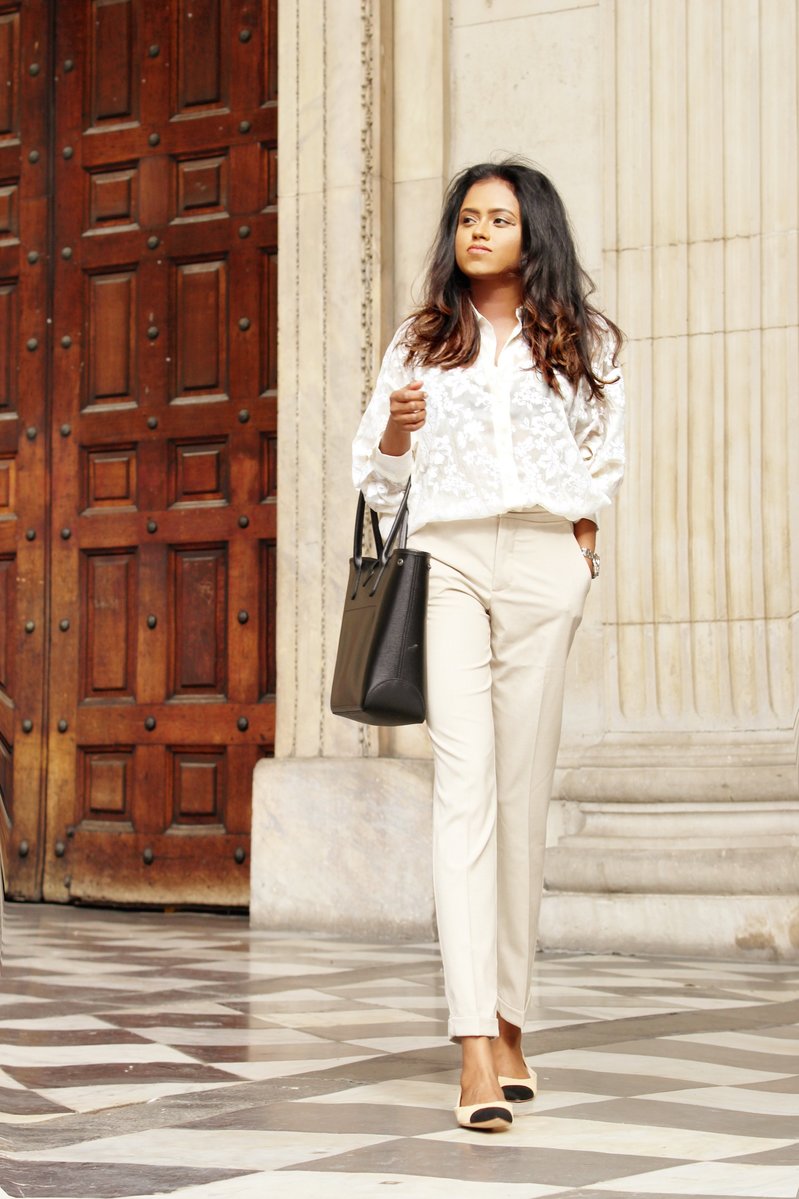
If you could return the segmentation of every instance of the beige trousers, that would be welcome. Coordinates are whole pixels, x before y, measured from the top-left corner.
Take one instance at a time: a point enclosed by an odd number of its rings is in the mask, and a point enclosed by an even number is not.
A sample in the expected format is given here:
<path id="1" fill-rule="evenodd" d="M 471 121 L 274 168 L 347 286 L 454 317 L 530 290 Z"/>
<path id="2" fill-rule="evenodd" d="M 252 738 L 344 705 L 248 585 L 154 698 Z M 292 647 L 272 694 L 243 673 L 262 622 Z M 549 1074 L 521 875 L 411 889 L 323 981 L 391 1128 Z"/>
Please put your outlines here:
<path id="1" fill-rule="evenodd" d="M 497 1013 L 521 1028 L 528 1008 L 543 876 L 546 818 L 560 736 L 566 661 L 590 585 L 590 571 L 575 539 L 571 522 L 539 508 L 490 518 L 426 524 L 409 539 L 409 546 L 431 552 L 427 630 L 427 680 L 428 724 L 435 766 L 433 829 L 434 883 L 437 917 L 449 1011 L 449 1037 L 498 1034 Z"/>

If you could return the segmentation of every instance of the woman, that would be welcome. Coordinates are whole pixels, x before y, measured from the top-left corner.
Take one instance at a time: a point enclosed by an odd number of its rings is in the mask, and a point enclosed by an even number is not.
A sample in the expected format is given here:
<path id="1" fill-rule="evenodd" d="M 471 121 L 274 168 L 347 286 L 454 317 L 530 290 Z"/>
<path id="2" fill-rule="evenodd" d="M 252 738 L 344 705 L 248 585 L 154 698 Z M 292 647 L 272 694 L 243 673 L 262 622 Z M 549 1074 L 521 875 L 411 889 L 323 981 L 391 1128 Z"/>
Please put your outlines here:
<path id="1" fill-rule="evenodd" d="M 587 301 L 593 285 L 579 264 L 565 209 L 553 185 L 541 172 L 513 160 L 464 169 L 450 184 L 429 266 L 424 303 L 394 336 L 354 443 L 354 483 L 382 516 L 395 511 L 410 473 L 409 546 L 431 553 L 427 626 L 427 709 L 434 761 L 434 883 L 451 1037 L 462 1046 L 461 1090 L 455 1116 L 463 1127 L 501 1130 L 512 1124 L 511 1103 L 533 1100 L 536 1084 L 521 1052 L 542 888 L 546 819 L 560 735 L 566 660 L 592 578 L 600 571 L 595 539 L 599 520 L 623 474 L 623 384 L 615 362 L 622 339 L 618 328 Z"/>

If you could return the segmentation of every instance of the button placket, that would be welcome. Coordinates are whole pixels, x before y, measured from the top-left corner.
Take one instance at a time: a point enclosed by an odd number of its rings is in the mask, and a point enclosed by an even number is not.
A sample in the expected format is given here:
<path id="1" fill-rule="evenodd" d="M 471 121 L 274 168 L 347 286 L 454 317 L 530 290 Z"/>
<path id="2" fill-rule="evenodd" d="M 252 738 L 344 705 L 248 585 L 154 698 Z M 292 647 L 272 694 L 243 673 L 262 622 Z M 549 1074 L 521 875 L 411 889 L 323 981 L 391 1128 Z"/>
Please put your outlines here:
<path id="1" fill-rule="evenodd" d="M 493 367 L 489 385 L 493 400 L 492 410 L 495 446 L 499 471 L 502 502 L 507 507 L 512 507 L 516 500 L 519 484 L 513 449 L 513 433 L 510 413 L 511 401 L 511 377 L 497 367 Z"/>

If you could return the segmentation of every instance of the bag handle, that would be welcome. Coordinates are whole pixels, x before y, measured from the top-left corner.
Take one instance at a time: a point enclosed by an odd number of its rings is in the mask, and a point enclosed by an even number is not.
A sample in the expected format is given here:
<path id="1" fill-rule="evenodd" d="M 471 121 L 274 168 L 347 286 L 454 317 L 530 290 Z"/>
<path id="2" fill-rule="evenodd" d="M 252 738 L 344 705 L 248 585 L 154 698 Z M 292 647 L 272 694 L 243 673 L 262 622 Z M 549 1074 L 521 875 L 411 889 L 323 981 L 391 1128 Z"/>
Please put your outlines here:
<path id="1" fill-rule="evenodd" d="M 384 551 L 384 543 L 379 524 L 379 517 L 375 510 L 370 508 L 370 513 L 373 535 L 378 559 L 384 564 L 391 552 L 394 529 L 393 524 L 387 540 L 388 548 Z M 401 516 L 401 523 L 398 535 L 397 548 L 404 549 L 407 541 L 408 513 L 408 496 L 410 480 L 401 502 L 401 507 L 398 511 L 397 516 Z"/>
<path id="2" fill-rule="evenodd" d="M 378 558 L 382 558 L 383 548 L 383 540 L 379 525 L 379 516 L 373 508 L 370 508 L 370 514 L 373 537 Z"/>
<path id="3" fill-rule="evenodd" d="M 377 514 L 370 507 L 370 511 L 378 558 L 381 565 L 385 565 L 399 536 L 398 548 L 404 548 L 407 536 L 408 510 L 408 499 L 412 480 L 409 477 L 398 509 L 388 535 L 384 542 L 380 533 Z M 360 570 L 362 564 L 364 527 L 366 504 L 363 492 L 359 493 L 354 530 L 353 555 L 354 565 Z"/>
<path id="4" fill-rule="evenodd" d="M 412 480 L 409 478 L 389 533 L 384 541 L 380 532 L 378 517 L 375 511 L 370 508 L 370 513 L 380 571 L 384 569 L 396 542 L 398 548 L 402 549 L 406 546 L 408 522 L 408 500 Z M 364 496 L 360 491 L 356 512 L 353 547 L 353 561 L 357 571 L 356 586 L 359 580 L 363 562 L 363 540 L 366 504 Z"/>

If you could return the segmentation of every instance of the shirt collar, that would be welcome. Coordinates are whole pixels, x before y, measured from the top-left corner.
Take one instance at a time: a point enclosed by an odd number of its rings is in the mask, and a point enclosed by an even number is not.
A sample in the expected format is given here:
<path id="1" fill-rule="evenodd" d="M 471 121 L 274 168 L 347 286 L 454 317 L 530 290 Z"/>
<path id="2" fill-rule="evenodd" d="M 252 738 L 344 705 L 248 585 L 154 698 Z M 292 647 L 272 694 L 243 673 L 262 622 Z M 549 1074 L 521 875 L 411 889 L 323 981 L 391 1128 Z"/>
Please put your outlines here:
<path id="1" fill-rule="evenodd" d="M 470 298 L 469 302 L 476 317 L 479 325 L 484 326 L 492 327 L 487 319 L 476 307 Z M 519 327 L 521 329 L 523 310 L 523 306 L 519 305 L 515 310 L 515 313 Z M 514 333 L 518 331 L 519 330 L 515 330 Z"/>
<path id="2" fill-rule="evenodd" d="M 490 353 L 493 361 L 494 349 L 496 339 L 493 327 L 488 319 L 478 311 L 470 299 L 471 306 L 476 316 L 481 336 L 481 354 Z M 503 349 L 503 355 L 510 345 L 521 336 L 523 327 L 522 322 L 523 309 L 520 305 L 515 311 L 517 323 L 508 338 Z"/>

